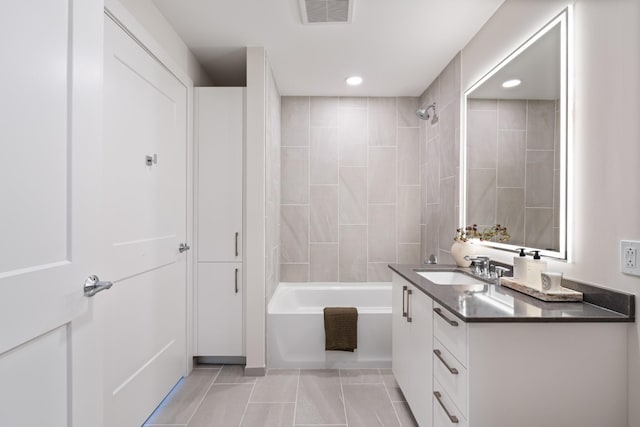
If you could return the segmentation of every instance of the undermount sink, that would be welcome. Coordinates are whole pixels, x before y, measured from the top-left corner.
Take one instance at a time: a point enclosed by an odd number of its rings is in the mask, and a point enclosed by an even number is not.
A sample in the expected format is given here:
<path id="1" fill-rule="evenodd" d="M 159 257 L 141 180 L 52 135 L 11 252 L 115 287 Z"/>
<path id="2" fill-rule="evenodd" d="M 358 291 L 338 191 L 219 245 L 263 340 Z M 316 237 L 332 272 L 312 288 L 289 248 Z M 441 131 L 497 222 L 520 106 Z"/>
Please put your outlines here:
<path id="1" fill-rule="evenodd" d="M 484 285 L 485 283 L 478 279 L 457 271 L 415 271 L 417 274 L 438 285 Z"/>

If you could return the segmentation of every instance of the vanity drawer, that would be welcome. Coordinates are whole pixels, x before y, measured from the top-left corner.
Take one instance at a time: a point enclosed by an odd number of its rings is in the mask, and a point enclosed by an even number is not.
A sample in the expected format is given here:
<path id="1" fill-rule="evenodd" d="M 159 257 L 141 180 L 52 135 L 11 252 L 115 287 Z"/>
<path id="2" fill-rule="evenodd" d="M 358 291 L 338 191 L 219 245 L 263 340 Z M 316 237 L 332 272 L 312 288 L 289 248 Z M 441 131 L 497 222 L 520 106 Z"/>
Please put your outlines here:
<path id="1" fill-rule="evenodd" d="M 457 408 L 461 411 L 463 415 L 467 416 L 467 397 L 468 379 L 467 370 L 446 348 L 439 340 L 434 339 L 433 352 L 433 369 L 434 377 L 439 383 L 442 389 L 450 396 Z"/>
<path id="2" fill-rule="evenodd" d="M 467 324 L 456 317 L 449 311 L 434 301 L 433 307 L 434 331 L 434 335 L 463 366 L 467 365 Z"/>
<path id="3" fill-rule="evenodd" d="M 444 390 L 440 383 L 434 379 L 433 404 L 433 427 L 468 427 L 467 420 L 456 406 L 451 398 Z"/>

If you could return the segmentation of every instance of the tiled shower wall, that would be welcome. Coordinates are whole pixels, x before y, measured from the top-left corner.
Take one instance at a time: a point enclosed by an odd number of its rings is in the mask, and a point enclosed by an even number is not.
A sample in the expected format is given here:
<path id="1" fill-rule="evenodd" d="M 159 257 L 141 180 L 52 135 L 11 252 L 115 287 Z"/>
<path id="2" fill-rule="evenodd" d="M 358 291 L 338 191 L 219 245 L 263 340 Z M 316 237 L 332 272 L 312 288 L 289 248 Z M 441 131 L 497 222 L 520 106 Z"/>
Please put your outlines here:
<path id="1" fill-rule="evenodd" d="M 267 87 L 265 159 L 265 199 L 266 203 L 265 210 L 266 216 L 265 221 L 266 287 L 266 302 L 270 300 L 279 282 L 280 225 L 280 151 L 281 129 L 281 98 L 270 67 L 268 67 Z"/>
<path id="2" fill-rule="evenodd" d="M 468 189 L 469 222 L 478 224 L 480 228 L 500 223 L 508 227 L 511 237 L 510 242 L 517 245 L 558 250 L 559 240 L 559 198 L 560 156 L 559 145 L 560 135 L 558 102 L 553 100 L 517 100 L 473 99 L 468 102 L 468 166 L 469 170 Z"/>
<path id="3" fill-rule="evenodd" d="M 415 115 L 418 97 L 387 98 L 282 97 L 280 280 L 292 282 L 322 281 L 337 282 L 390 281 L 389 263 L 420 263 L 420 121 Z"/>
<path id="4" fill-rule="evenodd" d="M 432 254 L 437 255 L 439 263 L 453 263 L 450 252 L 455 230 L 458 226 L 459 208 L 460 108 L 460 68 L 460 54 L 457 54 L 421 96 L 421 105 L 426 106 L 435 102 L 439 119 L 435 124 L 430 120 L 421 122 L 420 153 L 421 185 L 421 210 L 420 214 L 422 259 L 426 259 Z"/>

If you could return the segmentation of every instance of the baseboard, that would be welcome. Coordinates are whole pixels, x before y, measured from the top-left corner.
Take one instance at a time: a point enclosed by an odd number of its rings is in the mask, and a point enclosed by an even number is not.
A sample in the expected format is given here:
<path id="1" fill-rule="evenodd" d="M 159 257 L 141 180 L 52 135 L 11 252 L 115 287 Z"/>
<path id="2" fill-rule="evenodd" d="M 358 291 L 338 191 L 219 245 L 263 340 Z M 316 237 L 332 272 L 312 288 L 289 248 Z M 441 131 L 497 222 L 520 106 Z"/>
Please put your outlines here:
<path id="1" fill-rule="evenodd" d="M 264 367 L 245 367 L 245 368 L 244 372 L 245 376 L 265 376 L 266 374 L 266 368 Z"/>
<path id="2" fill-rule="evenodd" d="M 195 356 L 194 359 L 199 364 L 217 364 L 240 365 L 246 365 L 246 357 L 242 356 Z"/>

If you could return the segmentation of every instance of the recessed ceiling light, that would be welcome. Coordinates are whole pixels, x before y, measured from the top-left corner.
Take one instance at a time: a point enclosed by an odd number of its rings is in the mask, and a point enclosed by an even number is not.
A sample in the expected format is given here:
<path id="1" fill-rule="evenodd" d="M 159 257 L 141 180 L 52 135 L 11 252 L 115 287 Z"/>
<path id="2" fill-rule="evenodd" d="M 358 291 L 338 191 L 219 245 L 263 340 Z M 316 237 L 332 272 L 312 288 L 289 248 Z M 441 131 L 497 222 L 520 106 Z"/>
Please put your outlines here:
<path id="1" fill-rule="evenodd" d="M 508 80 L 502 83 L 502 87 L 505 88 L 511 88 L 519 86 L 521 84 L 521 80 L 519 79 L 511 79 L 513 80 Z"/>
<path id="2" fill-rule="evenodd" d="M 351 76 L 346 79 L 346 83 L 351 86 L 356 86 L 360 85 L 363 81 L 362 77 L 354 75 L 355 76 Z"/>

